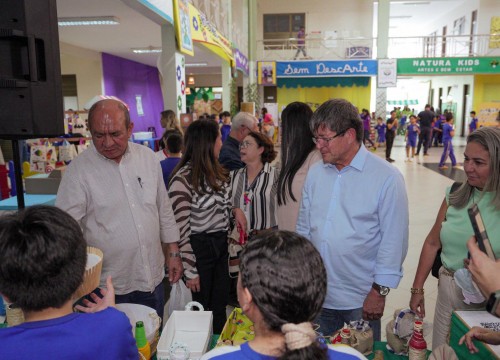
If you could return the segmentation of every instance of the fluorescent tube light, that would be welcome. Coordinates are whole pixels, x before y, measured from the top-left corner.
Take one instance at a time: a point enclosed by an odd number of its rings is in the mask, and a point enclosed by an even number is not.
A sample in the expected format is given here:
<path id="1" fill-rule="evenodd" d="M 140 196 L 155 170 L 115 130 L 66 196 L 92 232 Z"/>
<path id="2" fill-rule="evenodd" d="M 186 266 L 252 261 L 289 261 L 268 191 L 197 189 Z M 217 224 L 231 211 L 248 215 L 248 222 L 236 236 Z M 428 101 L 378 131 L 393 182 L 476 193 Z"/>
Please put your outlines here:
<path id="1" fill-rule="evenodd" d="M 208 66 L 208 63 L 206 62 L 202 62 L 198 63 L 186 63 L 185 66 L 188 67 L 204 67 Z"/>
<path id="2" fill-rule="evenodd" d="M 160 53 L 162 52 L 162 48 L 161 47 L 157 47 L 149 46 L 150 47 L 138 48 L 133 48 L 131 49 L 134 53 L 139 54 L 145 54 L 156 53 Z"/>
<path id="3" fill-rule="evenodd" d="M 102 17 L 68 17 L 58 18 L 58 26 L 86 26 L 107 25 L 119 25 L 119 18 L 112 16 L 104 16 Z"/>

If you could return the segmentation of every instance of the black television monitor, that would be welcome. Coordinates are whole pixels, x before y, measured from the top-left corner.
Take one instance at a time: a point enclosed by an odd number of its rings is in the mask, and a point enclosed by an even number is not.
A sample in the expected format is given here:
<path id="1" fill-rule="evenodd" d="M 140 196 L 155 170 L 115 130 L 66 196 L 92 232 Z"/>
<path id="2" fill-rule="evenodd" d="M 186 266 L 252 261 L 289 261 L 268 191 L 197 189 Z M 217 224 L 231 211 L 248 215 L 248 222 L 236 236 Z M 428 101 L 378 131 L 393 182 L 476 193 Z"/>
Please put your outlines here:
<path id="1" fill-rule="evenodd" d="M 0 139 L 21 139 L 59 136 L 64 134 L 64 115 L 61 79 L 59 45 L 56 0 L 0 0 Z"/>

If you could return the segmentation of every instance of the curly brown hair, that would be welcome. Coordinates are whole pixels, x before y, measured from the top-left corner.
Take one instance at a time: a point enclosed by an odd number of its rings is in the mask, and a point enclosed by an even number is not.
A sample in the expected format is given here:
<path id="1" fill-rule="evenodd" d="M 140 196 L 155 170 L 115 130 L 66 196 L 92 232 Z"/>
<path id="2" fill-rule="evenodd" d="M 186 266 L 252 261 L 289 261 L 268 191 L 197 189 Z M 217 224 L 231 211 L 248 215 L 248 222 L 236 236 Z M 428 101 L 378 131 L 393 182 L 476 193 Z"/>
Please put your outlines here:
<path id="1" fill-rule="evenodd" d="M 261 159 L 262 163 L 271 163 L 275 159 L 277 155 L 277 151 L 274 150 L 274 145 L 270 139 L 264 134 L 252 131 L 247 135 L 254 138 L 256 142 L 258 147 L 263 147 L 264 149 L 261 155 Z"/>

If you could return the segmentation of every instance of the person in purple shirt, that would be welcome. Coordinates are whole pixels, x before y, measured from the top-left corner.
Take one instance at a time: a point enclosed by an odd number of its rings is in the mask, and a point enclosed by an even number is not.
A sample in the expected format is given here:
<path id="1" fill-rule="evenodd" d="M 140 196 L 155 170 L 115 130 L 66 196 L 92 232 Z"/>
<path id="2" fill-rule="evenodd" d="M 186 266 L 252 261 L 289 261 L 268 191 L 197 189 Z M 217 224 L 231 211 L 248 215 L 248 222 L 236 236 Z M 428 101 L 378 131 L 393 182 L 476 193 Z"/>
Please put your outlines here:
<path id="1" fill-rule="evenodd" d="M 386 125 L 381 117 L 378 117 L 377 120 L 377 124 L 375 127 L 378 136 L 377 139 L 377 147 L 379 147 L 386 142 L 385 135 L 386 129 Z"/>
<path id="2" fill-rule="evenodd" d="M 471 120 L 469 124 L 469 133 L 471 133 L 477 129 L 478 119 L 476 116 L 476 112 L 475 111 L 471 111 L 470 114 Z"/>
<path id="3" fill-rule="evenodd" d="M 305 36 L 306 36 L 305 32 L 305 28 L 302 26 L 301 26 L 299 31 L 296 36 L 297 40 L 297 49 L 296 53 L 294 57 L 294 60 L 296 60 L 300 53 L 301 51 L 305 57 L 307 58 L 307 54 L 305 48 Z"/>
<path id="4" fill-rule="evenodd" d="M 446 115 L 446 122 L 443 126 L 443 143 L 444 147 L 443 151 L 439 165 L 439 169 L 446 169 L 449 167 L 445 165 L 446 160 L 450 157 L 453 167 L 456 168 L 457 164 L 453 149 L 452 141 L 455 131 L 453 125 L 453 115 L 450 111 Z"/>
<path id="5" fill-rule="evenodd" d="M 0 292 L 5 299 L 19 306 L 23 312 L 25 323 L 0 329 L 0 358 L 5 359 L 31 360 L 74 359 L 111 359 L 138 360 L 138 353 L 130 322 L 126 315 L 115 308 L 115 296 L 111 276 L 106 279 L 106 288 L 101 293 L 105 296 L 91 307 L 89 300 L 84 304 L 88 307 L 76 306 L 83 313 L 73 312 L 74 294 L 83 282 L 87 259 L 87 245 L 79 224 L 67 213 L 57 207 L 47 206 L 34 206 L 0 217 Z"/>
<path id="6" fill-rule="evenodd" d="M 418 124 L 417 123 L 417 119 L 415 115 L 410 115 L 410 124 L 407 126 L 406 133 L 405 137 L 407 142 L 406 145 L 406 157 L 407 155 L 406 161 L 409 162 L 413 161 L 414 155 L 415 157 L 415 152 L 417 141 L 418 134 L 420 133 L 420 129 Z M 411 149 L 411 159 L 409 155 L 410 151 L 410 147 Z"/>
<path id="7" fill-rule="evenodd" d="M 180 133 L 172 133 L 166 140 L 167 158 L 161 161 L 160 163 L 162 170 L 164 183 L 168 191 L 168 185 L 170 176 L 172 172 L 179 162 L 181 158 L 182 154 L 183 141 L 182 137 Z"/>
<path id="8" fill-rule="evenodd" d="M 367 142 L 371 144 L 372 150 L 376 150 L 376 147 L 374 143 L 370 138 L 371 128 L 371 118 L 368 110 L 366 109 L 362 109 L 362 113 L 360 115 L 361 118 L 363 123 L 364 134 L 364 138 L 363 140 L 365 144 Z"/>
<path id="9" fill-rule="evenodd" d="M 220 114 L 222 125 L 220 129 L 223 143 L 227 138 L 228 137 L 231 130 L 231 114 L 227 111 L 225 111 Z"/>

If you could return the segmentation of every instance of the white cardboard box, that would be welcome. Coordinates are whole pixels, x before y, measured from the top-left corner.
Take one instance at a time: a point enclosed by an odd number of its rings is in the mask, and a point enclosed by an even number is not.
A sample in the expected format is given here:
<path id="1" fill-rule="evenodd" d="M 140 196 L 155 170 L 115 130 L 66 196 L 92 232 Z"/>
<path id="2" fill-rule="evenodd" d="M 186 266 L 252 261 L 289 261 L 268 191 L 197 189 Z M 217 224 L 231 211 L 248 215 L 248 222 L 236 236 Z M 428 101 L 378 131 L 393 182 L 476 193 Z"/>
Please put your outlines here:
<path id="1" fill-rule="evenodd" d="M 176 343 L 183 344 L 189 349 L 190 353 L 189 359 L 199 359 L 208 349 L 212 334 L 212 328 L 213 316 L 211 311 L 174 311 L 168 319 L 167 323 L 161 335 L 157 348 L 157 360 L 170 360 L 170 349 L 171 345 Z"/>

